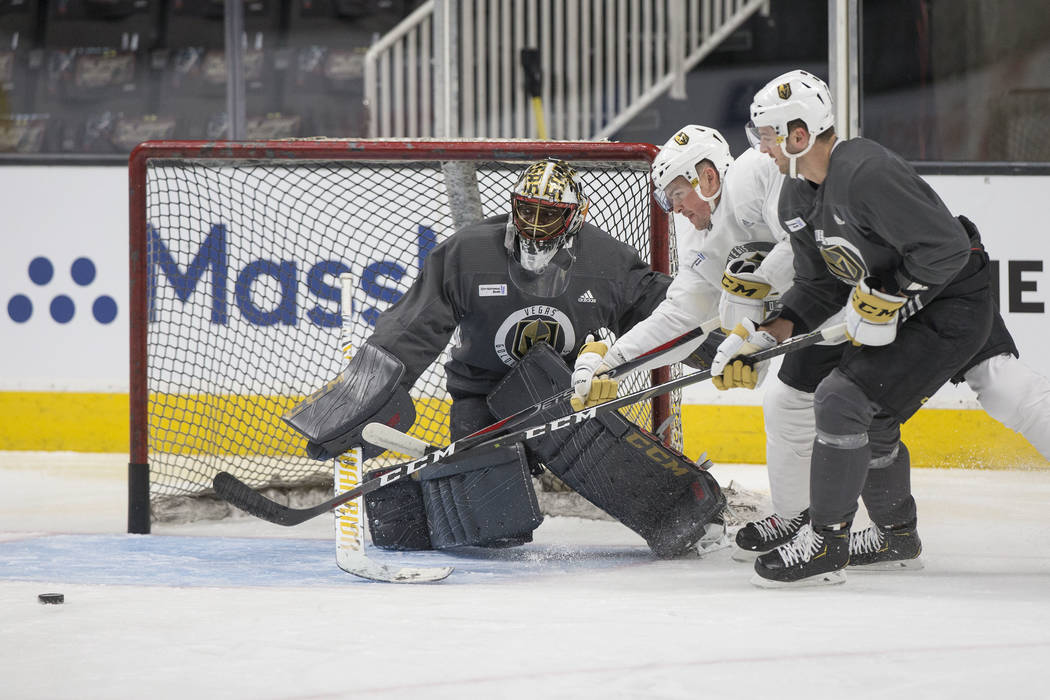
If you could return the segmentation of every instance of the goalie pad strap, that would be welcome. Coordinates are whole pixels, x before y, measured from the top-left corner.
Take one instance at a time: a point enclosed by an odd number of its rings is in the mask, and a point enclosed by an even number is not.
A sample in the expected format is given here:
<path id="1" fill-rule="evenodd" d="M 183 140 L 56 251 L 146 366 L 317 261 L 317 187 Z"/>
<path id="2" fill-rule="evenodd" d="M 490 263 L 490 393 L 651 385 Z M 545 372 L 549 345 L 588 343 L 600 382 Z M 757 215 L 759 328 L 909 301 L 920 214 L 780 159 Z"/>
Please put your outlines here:
<path id="1" fill-rule="evenodd" d="M 585 422 L 567 433 L 560 431 L 527 441 L 526 445 L 532 455 L 583 497 L 642 536 L 657 555 L 669 557 L 683 553 L 704 534 L 706 525 L 720 516 L 725 500 L 715 479 L 679 453 L 663 446 L 656 438 L 631 423 L 618 413 L 611 412 Z M 568 384 L 571 372 L 554 350 L 544 344 L 536 344 L 489 396 L 489 407 L 498 418 L 510 415 L 557 392 Z M 566 403 L 543 412 L 543 420 L 553 420 L 572 411 Z"/>
<path id="2" fill-rule="evenodd" d="M 362 428 L 370 422 L 380 422 L 405 432 L 410 428 L 416 416 L 411 396 L 399 384 L 405 370 L 402 362 L 382 348 L 366 343 L 353 357 L 342 372 L 333 380 L 295 406 L 282 417 L 284 422 L 308 439 L 307 452 L 312 458 L 321 460 L 334 458 L 351 447 L 362 446 L 364 459 L 369 459 L 382 453 L 383 449 L 366 443 L 361 437 Z"/>

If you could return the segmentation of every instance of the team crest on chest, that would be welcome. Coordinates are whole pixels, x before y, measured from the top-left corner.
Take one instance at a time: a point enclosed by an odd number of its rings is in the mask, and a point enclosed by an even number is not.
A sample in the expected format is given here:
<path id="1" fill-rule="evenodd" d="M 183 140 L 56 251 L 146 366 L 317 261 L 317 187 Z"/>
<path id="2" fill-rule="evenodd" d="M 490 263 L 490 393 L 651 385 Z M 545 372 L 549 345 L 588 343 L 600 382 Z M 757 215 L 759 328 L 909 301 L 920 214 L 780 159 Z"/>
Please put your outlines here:
<path id="1" fill-rule="evenodd" d="M 831 273 L 835 276 L 849 284 L 855 286 L 868 276 L 867 268 L 858 248 L 842 237 L 825 237 L 823 230 L 815 230 L 815 238 L 825 263 Z"/>
<path id="2" fill-rule="evenodd" d="M 502 361 L 508 366 L 514 366 L 537 342 L 545 342 L 561 355 L 570 352 L 575 346 L 575 333 L 570 319 L 564 312 L 552 306 L 536 305 L 521 309 L 510 314 L 504 321 L 496 332 L 494 340 L 494 349 Z"/>

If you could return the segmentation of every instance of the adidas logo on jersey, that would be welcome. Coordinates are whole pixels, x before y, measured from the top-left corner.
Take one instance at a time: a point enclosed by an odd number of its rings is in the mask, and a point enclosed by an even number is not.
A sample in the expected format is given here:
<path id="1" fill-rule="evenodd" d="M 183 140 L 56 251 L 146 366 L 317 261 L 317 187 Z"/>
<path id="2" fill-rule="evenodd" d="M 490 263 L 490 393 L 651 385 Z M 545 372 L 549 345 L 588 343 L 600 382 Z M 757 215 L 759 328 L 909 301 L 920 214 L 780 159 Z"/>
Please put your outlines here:
<path id="1" fill-rule="evenodd" d="M 589 289 L 578 297 L 578 302 L 585 303 L 598 303 L 596 298 Z"/>

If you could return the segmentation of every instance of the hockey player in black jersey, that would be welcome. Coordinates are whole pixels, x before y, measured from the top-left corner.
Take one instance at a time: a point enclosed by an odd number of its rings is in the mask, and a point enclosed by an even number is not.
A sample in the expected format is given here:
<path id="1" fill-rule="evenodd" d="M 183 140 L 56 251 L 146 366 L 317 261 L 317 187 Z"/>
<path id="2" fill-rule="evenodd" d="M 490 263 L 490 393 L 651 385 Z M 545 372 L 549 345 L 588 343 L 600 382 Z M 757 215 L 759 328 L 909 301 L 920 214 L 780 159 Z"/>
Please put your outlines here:
<path id="1" fill-rule="evenodd" d="M 900 426 L 944 383 L 961 371 L 987 344 L 994 311 L 988 276 L 988 261 L 975 228 L 965 219 L 953 217 L 933 190 L 898 156 L 868 139 L 836 139 L 830 95 L 822 81 L 801 70 L 779 76 L 757 93 L 751 107 L 752 130 L 762 149 L 790 176 L 781 193 L 780 218 L 793 237 L 795 283 L 782 299 L 782 309 L 758 326 L 748 321 L 738 326 L 717 351 L 711 370 L 731 383 L 746 363 L 745 355 L 816 327 L 845 306 L 847 334 L 852 342 L 844 351 L 814 350 L 807 371 L 815 389 L 814 408 L 817 434 L 813 448 L 810 477 L 810 521 L 789 542 L 756 559 L 754 583 L 765 586 L 842 582 L 850 558 L 849 533 L 860 496 L 880 533 L 880 546 L 897 548 L 900 561 L 919 554 L 915 502 L 910 493 L 908 448 L 900 441 Z"/>
<path id="2" fill-rule="evenodd" d="M 327 459 L 360 442 L 361 427 L 377 419 L 407 431 L 413 406 L 407 390 L 455 336 L 446 369 L 446 387 L 451 397 L 450 432 L 454 441 L 564 389 L 571 373 L 569 367 L 593 330 L 605 328 L 618 336 L 649 315 L 663 298 L 671 279 L 648 268 L 634 249 L 586 222 L 590 202 L 575 170 L 567 162 L 547 159 L 525 169 L 509 197 L 510 212 L 459 230 L 434 248 L 423 264 L 421 274 L 398 302 L 380 315 L 370 338 L 339 378 L 292 411 L 286 420 L 309 439 L 313 456 Z M 643 536 L 657 555 L 673 557 L 690 549 L 719 517 L 724 500 L 714 478 L 616 413 L 588 422 L 565 435 L 548 436 L 480 458 L 467 457 L 431 470 L 419 480 L 401 480 L 368 495 L 366 507 L 375 545 L 397 549 L 449 548 L 467 545 L 505 546 L 527 542 L 542 520 L 529 473 L 541 464 L 586 498 Z M 382 373 L 390 395 L 357 396 L 355 377 Z M 557 409 L 566 415 L 572 410 L 567 403 Z"/>

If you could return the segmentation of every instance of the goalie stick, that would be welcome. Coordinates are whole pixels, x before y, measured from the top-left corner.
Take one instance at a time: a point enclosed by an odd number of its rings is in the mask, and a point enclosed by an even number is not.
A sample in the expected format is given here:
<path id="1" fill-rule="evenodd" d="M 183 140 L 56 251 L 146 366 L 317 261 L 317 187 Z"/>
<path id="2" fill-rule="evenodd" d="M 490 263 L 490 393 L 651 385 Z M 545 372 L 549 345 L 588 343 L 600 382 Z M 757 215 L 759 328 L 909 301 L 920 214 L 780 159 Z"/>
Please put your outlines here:
<path id="1" fill-rule="evenodd" d="M 358 577 L 379 582 L 420 583 L 440 581 L 450 575 L 453 569 L 449 567 L 414 567 L 385 565 L 369 558 L 367 552 L 368 525 L 363 497 L 348 500 L 335 508 L 335 536 L 337 565 L 343 570 Z M 336 458 L 334 470 L 334 487 L 336 493 L 357 487 L 362 481 L 363 469 L 363 454 L 360 446 L 354 446 Z M 343 338 L 339 341 L 339 352 L 344 359 L 350 360 L 355 344 L 352 315 L 354 279 L 348 272 L 340 275 Z"/>
<path id="2" fill-rule="evenodd" d="M 270 500 L 227 472 L 221 472 L 212 480 L 216 493 L 229 503 L 250 514 L 273 523 L 288 526 L 297 525 L 324 513 L 342 504 L 430 466 L 452 455 L 476 449 L 496 449 L 522 440 L 536 437 L 572 426 L 594 417 L 711 378 L 710 369 L 677 378 L 663 384 L 641 390 L 545 423 L 529 425 L 530 419 L 543 410 L 557 404 L 561 395 L 549 398 L 448 445 L 442 449 L 436 449 L 420 458 L 394 466 L 383 474 L 315 506 L 302 509 L 285 506 Z M 776 346 L 748 356 L 755 362 L 766 360 L 825 341 L 841 341 L 844 336 L 844 325 L 840 325 L 794 337 Z"/>

